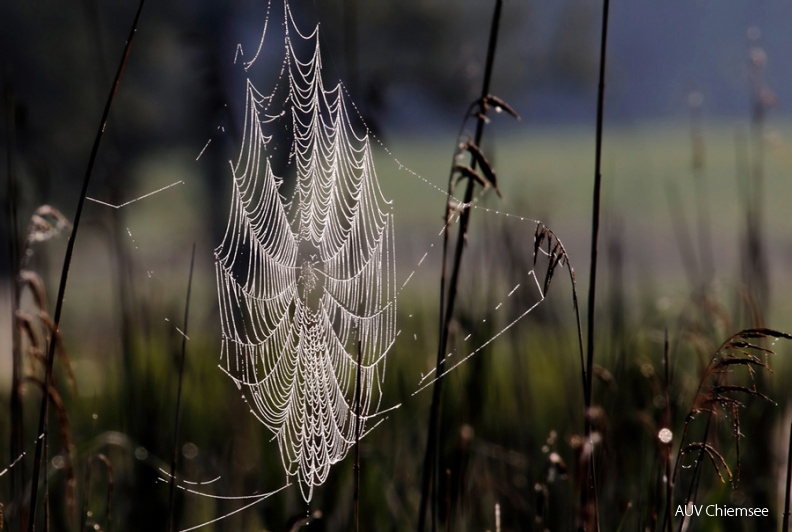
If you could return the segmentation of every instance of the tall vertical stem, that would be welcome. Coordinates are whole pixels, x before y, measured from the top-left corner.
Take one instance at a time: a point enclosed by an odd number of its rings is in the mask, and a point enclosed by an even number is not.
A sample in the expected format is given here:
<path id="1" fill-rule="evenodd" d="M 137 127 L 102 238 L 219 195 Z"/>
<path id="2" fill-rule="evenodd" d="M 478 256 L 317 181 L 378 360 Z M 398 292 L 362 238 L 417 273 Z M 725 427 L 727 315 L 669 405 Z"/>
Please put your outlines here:
<path id="1" fill-rule="evenodd" d="M 673 527 L 673 518 L 672 509 L 674 484 L 672 474 L 671 461 L 672 443 L 664 443 L 663 454 L 665 482 L 665 493 L 666 505 L 663 524 L 661 532 L 672 531 Z M 664 334 L 664 401 L 663 426 L 670 429 L 672 423 L 671 416 L 670 393 L 670 347 L 668 333 L 666 328 Z"/>
<path id="2" fill-rule="evenodd" d="M 591 426 L 589 414 L 592 405 L 593 369 L 595 342 L 595 320 L 597 261 L 600 218 L 601 190 L 601 168 L 605 83 L 609 6 L 609 0 L 604 0 L 603 5 L 600 50 L 599 80 L 598 87 L 595 150 L 595 176 L 593 198 L 591 248 L 590 257 L 590 270 L 588 304 L 587 345 L 587 359 L 584 371 L 585 379 L 584 385 L 585 421 L 585 427 L 586 445 L 592 445 L 588 468 L 587 483 L 581 491 L 581 499 L 582 511 L 586 511 L 589 503 L 589 490 L 594 494 L 595 528 L 599 530 L 594 471 L 594 450 L 591 441 Z"/>
<path id="3" fill-rule="evenodd" d="M 450 223 L 450 213 L 446 205 L 446 224 L 444 232 L 444 241 L 441 284 L 440 322 L 441 326 L 436 363 L 436 369 L 438 376 L 447 347 L 450 324 L 453 316 L 462 256 L 467 235 L 471 210 L 469 206 L 473 198 L 474 181 L 469 179 L 464 197 L 453 261 L 451 277 L 446 295 L 445 281 Z M 439 426 L 442 391 L 442 378 L 434 383 L 430 415 L 428 435 L 423 468 L 418 528 L 419 532 L 424 531 L 427 508 L 431 493 L 432 519 L 432 531 L 436 530 L 437 485 L 437 458 L 439 439 Z M 480 145 L 485 123 L 483 103 L 490 92 L 490 84 L 499 28 L 502 0 L 496 0 L 489 39 L 487 57 L 481 95 L 481 109 L 475 133 L 475 145 Z M 474 159 L 472 167 L 476 164 Z"/>
<path id="4" fill-rule="evenodd" d="M 345 60 L 349 86 L 352 94 L 359 95 L 359 72 L 358 49 L 357 36 L 358 26 L 357 22 L 358 18 L 358 0 L 344 0 L 344 38 Z"/>
<path id="5" fill-rule="evenodd" d="M 175 517 L 176 472 L 179 444 L 180 422 L 180 414 L 183 385 L 183 378 L 186 356 L 186 342 L 188 338 L 188 319 L 195 258 L 195 244 L 193 244 L 192 251 L 188 284 L 184 313 L 184 318 L 182 334 L 181 350 L 176 407 L 174 427 L 172 457 L 171 458 L 169 506 L 169 530 L 172 532 L 175 528 Z"/>
<path id="6" fill-rule="evenodd" d="M 355 455 L 354 478 L 354 491 L 353 495 L 354 503 L 354 528 L 355 532 L 359 532 L 360 488 L 360 433 L 361 425 L 360 421 L 361 403 L 361 398 L 362 346 L 360 339 L 358 343 L 357 368 L 355 402 Z"/>
<path id="7" fill-rule="evenodd" d="M 67 243 L 56 302 L 55 312 L 53 317 L 55 334 L 59 333 L 59 326 L 63 305 L 70 266 L 85 199 L 100 145 L 102 140 L 109 116 L 110 111 L 129 55 L 145 0 L 140 0 L 119 64 L 117 71 L 106 102 L 93 144 L 73 221 L 72 230 Z M 56 343 L 54 336 L 49 343 L 46 360 L 44 394 L 41 405 L 36 443 L 33 476 L 31 486 L 31 498 L 29 528 L 31 532 L 35 530 L 38 487 L 42 461 L 46 458 L 44 454 L 44 445 L 47 437 L 48 399 L 48 391 L 52 381 L 52 373 Z"/>
<path id="8" fill-rule="evenodd" d="M 16 323 L 16 313 L 19 308 L 20 294 L 19 276 L 20 262 L 20 255 L 18 219 L 18 196 L 16 166 L 16 104 L 10 80 L 10 74 L 6 72 L 7 77 L 4 90 L 6 107 L 7 155 L 7 202 L 9 257 L 9 271 L 12 282 L 11 323 L 12 329 L 12 384 L 10 402 L 10 418 L 11 422 L 10 439 L 10 463 L 14 463 L 23 451 L 23 433 L 22 376 L 22 360 L 20 332 Z M 22 501 L 22 493 L 25 482 L 24 467 L 12 468 L 9 475 L 11 488 L 10 492 L 12 501 Z M 16 513 L 22 523 L 22 504 L 18 504 Z"/>
<path id="9" fill-rule="evenodd" d="M 790 528 L 790 516 L 791 512 L 790 507 L 792 496 L 792 424 L 790 424 L 788 456 L 787 465 L 784 510 L 783 519 L 782 532 L 789 532 Z"/>

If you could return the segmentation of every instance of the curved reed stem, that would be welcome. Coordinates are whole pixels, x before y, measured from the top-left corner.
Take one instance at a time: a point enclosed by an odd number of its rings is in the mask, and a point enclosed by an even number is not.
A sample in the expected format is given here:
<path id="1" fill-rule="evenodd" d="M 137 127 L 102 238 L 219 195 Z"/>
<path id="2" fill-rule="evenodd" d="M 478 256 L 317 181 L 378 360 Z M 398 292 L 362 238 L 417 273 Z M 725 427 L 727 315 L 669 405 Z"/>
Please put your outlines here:
<path id="1" fill-rule="evenodd" d="M 53 319 L 56 333 L 59 328 L 69 271 L 82 212 L 101 141 L 104 135 L 109 115 L 131 48 L 145 0 L 140 0 L 119 64 L 113 83 L 110 90 L 93 144 L 72 224 L 72 230 L 68 240 L 60 279 L 55 311 Z M 45 392 L 41 404 L 36 444 L 33 474 L 31 485 L 29 531 L 33 532 L 35 528 L 39 478 L 41 474 L 41 465 L 47 438 L 48 399 Z M 47 352 L 44 390 L 48 389 L 52 381 L 52 373 L 56 343 L 51 338 Z"/>

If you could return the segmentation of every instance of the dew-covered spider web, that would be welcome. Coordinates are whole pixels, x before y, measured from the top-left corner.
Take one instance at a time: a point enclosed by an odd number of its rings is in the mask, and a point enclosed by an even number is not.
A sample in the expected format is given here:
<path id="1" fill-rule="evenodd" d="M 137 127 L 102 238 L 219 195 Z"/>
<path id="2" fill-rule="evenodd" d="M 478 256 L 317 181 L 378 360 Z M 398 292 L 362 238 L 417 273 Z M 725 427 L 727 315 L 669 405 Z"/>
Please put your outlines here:
<path id="1" fill-rule="evenodd" d="M 254 415 L 275 435 L 287 475 L 298 479 L 304 500 L 310 501 L 314 487 L 326 481 L 331 465 L 345 457 L 372 411 L 377 411 L 386 356 L 396 338 L 396 290 L 393 221 L 390 205 L 380 190 L 368 135 L 358 135 L 352 126 L 341 84 L 325 87 L 317 27 L 306 35 L 297 28 L 288 4 L 284 8 L 285 52 L 282 75 L 273 93 L 264 95 L 247 82 L 244 131 L 239 158 L 232 164 L 233 188 L 227 231 L 215 255 L 222 330 L 222 368 L 244 393 Z M 290 144 L 285 162 L 275 169 L 274 150 L 283 149 L 284 136 Z"/>
<path id="2" fill-rule="evenodd" d="M 429 269 L 433 288 L 446 224 L 423 231 L 427 238 L 416 237 L 415 227 L 409 223 L 410 203 L 429 195 L 440 212 L 445 204 L 452 212 L 450 228 L 464 209 L 476 209 L 498 223 L 507 220 L 519 222 L 527 238 L 516 246 L 532 251 L 535 220 L 504 213 L 478 200 L 465 204 L 450 192 L 402 164 L 366 126 L 342 82 L 328 83 L 322 60 L 319 26 L 302 32 L 288 3 L 283 1 L 282 25 L 268 2 L 262 38 L 251 58 L 239 44 L 233 60 L 246 74 L 244 119 L 238 156 L 231 164 L 231 205 L 224 238 L 214 252 L 222 331 L 221 368 L 241 391 L 253 414 L 274 435 L 288 479 L 296 479 L 305 502 L 311 500 L 314 488 L 326 481 L 332 465 L 342 460 L 359 438 L 376 426 L 375 419 L 403 399 L 382 401 L 386 361 L 395 350 L 417 354 L 413 396 L 467 361 L 506 334 L 545 299 L 530 256 L 497 281 L 492 273 L 504 259 L 492 242 L 470 246 L 469 275 L 486 274 L 486 280 L 470 283 L 468 314 L 454 323 L 454 335 L 440 367 L 434 368 L 436 353 L 417 346 L 435 342 L 436 329 L 397 305 L 418 271 Z M 388 199 L 399 186 L 409 190 L 403 211 L 396 212 L 397 203 Z M 262 89 L 254 72 L 268 65 L 278 71 Z M 397 188 L 379 180 L 384 166 L 388 180 L 400 180 Z M 398 240 L 410 232 L 411 249 Z M 550 248 L 541 257 L 554 257 Z"/>

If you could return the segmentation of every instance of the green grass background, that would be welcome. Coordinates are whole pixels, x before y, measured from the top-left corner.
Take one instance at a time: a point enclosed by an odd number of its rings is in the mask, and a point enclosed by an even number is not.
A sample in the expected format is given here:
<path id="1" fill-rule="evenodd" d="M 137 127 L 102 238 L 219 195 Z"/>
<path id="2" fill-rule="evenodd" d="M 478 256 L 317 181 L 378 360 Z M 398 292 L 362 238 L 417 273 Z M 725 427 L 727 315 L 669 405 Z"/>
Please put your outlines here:
<path id="1" fill-rule="evenodd" d="M 89 456 L 106 452 L 114 466 L 113 529 L 129 531 L 162 524 L 167 507 L 167 484 L 157 480 L 159 467 L 167 468 L 171 449 L 181 320 L 192 242 L 198 249 L 189 324 L 180 467 L 185 479 L 222 478 L 207 491 L 224 495 L 263 493 L 280 487 L 284 480 L 275 444 L 247 410 L 232 382 L 219 370 L 219 327 L 213 269 L 210 211 L 227 212 L 227 201 L 204 191 L 206 165 L 194 159 L 201 147 L 155 150 L 133 166 L 121 196 L 130 199 L 179 180 L 185 183 L 117 211 L 88 203 L 87 224 L 78 241 L 61 328 L 72 359 L 77 388 L 69 391 L 60 365 L 56 381 L 66 399 L 80 477 Z M 662 372 L 662 334 L 667 327 L 672 343 L 674 433 L 693 402 L 702 362 L 692 347 L 701 340 L 692 323 L 712 318 L 691 313 L 690 290 L 672 227 L 668 190 L 675 187 L 692 236 L 694 195 L 689 126 L 683 123 L 606 125 L 604 155 L 604 247 L 617 240 L 623 249 L 625 319 L 614 325 L 610 312 L 616 287 L 608 274 L 615 265 L 601 252 L 597 362 L 612 377 L 595 380 L 595 399 L 604 411 L 601 508 L 603 527 L 632 529 L 651 520 L 658 463 L 655 437 L 662 410 L 658 377 Z M 449 377 L 444 397 L 442 461 L 456 471 L 464 465 L 466 478 L 452 477 L 448 493 L 465 501 L 465 510 L 454 519 L 459 531 L 493 528 L 495 503 L 500 504 L 504 530 L 527 530 L 538 511 L 537 485 L 549 493 L 545 525 L 563 530 L 575 523 L 575 445 L 582 428 L 582 392 L 568 282 L 558 275 L 546 303 Z M 436 252 L 445 196 L 434 187 L 444 188 L 455 139 L 452 130 L 430 136 L 387 139 L 391 155 L 378 151 L 378 176 L 397 217 L 398 279 L 405 280 L 425 251 L 435 250 L 399 299 L 401 337 L 389 358 L 382 406 L 401 404 L 362 444 L 362 521 L 366 530 L 404 530 L 414 527 L 430 391 L 412 395 L 435 356 L 438 277 Z M 473 331 L 481 343 L 501 327 L 493 308 L 500 294 L 529 269 L 507 272 L 505 245 L 530 258 L 535 218 L 546 222 L 565 243 L 583 294 L 586 286 L 594 132 L 586 127 L 539 127 L 527 118 L 519 128 L 493 123 L 485 147 L 496 168 L 504 201 L 488 193 L 480 204 L 517 217 L 474 211 L 459 317 L 461 327 L 491 316 L 492 330 L 480 325 Z M 740 298 L 739 253 L 744 222 L 735 166 L 735 132 L 746 125 L 727 121 L 705 124 L 707 197 L 716 263 L 712 294 L 731 317 L 730 329 L 719 321 L 706 341 L 715 344 L 748 323 Z M 749 401 L 743 412 L 743 479 L 735 492 L 720 484 L 712 470 L 705 467 L 701 501 L 729 504 L 750 503 L 761 490 L 774 494 L 772 511 L 779 516 L 788 421 L 788 346 L 779 344 L 763 389 L 778 405 Z M 790 190 L 789 123 L 770 124 L 766 160 L 765 225 L 773 291 L 766 325 L 790 331 L 788 264 L 792 253 L 792 222 L 787 215 Z M 313 526 L 334 530 L 349 529 L 351 516 L 352 462 L 348 456 L 306 507 L 295 486 L 215 526 L 224 530 L 282 527 L 289 517 L 318 509 L 325 516 Z M 182 526 L 200 523 L 242 506 L 181 493 L 178 501 Z M 37 245 L 32 265 L 43 274 L 52 298 L 63 239 Z M 89 505 L 96 521 L 107 528 L 102 492 L 106 481 L 96 466 Z M 750 530 L 754 523 L 710 519 L 698 521 L 696 530 Z M 39 394 L 28 387 L 25 405 L 27 435 L 32 433 Z M 752 457 L 767 455 L 776 474 L 769 478 L 751 472 Z M 555 451 L 567 464 L 567 474 L 549 481 L 548 458 Z M 726 422 L 718 439 L 730 464 L 737 462 Z M 124 270 L 132 299 L 123 306 L 116 287 Z M 9 349 L 9 300 L 3 304 L 4 352 Z M 121 313 L 126 312 L 132 335 L 124 353 Z M 64 469 L 51 468 L 50 479 L 61 490 Z M 8 379 L 2 379 L 2 409 L 8 410 Z M 63 500 L 56 497 L 54 519 L 63 519 Z M 114 238 L 126 251 L 123 260 L 112 253 Z M 2 416 L 0 433 L 8 435 L 8 416 Z M 3 357 L 3 375 L 10 375 L 9 359 Z M 101 187 L 88 195 L 102 199 Z M 57 206 L 69 214 L 71 204 Z M 0 448 L 8 456 L 6 437 Z"/>

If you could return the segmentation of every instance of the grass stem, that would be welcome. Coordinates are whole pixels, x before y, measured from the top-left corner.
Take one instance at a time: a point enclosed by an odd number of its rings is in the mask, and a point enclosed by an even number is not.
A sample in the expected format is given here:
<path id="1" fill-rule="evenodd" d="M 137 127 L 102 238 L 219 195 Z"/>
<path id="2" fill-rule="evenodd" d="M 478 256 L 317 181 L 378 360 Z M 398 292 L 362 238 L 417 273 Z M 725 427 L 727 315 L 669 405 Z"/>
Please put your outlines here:
<path id="1" fill-rule="evenodd" d="M 673 489 L 671 459 L 671 442 L 665 444 L 663 453 L 665 484 L 666 510 L 664 513 L 664 524 L 660 531 L 673 530 L 673 516 L 672 512 L 673 496 Z M 669 430 L 672 425 L 670 395 L 670 346 L 669 342 L 668 329 L 666 328 L 664 332 L 664 346 L 663 350 L 664 362 L 664 415 L 663 426 Z"/>
<path id="2" fill-rule="evenodd" d="M 360 425 L 361 395 L 362 349 L 361 340 L 358 340 L 357 368 L 355 402 L 356 407 L 355 420 L 355 455 L 354 478 L 354 528 L 355 532 L 359 532 L 360 498 Z"/>
<path id="3" fill-rule="evenodd" d="M 140 0 L 119 64 L 117 71 L 106 102 L 93 144 L 72 224 L 72 230 L 68 240 L 60 279 L 55 311 L 53 318 L 56 334 L 59 327 L 70 266 L 80 222 L 81 216 L 93 170 L 115 96 L 117 92 L 124 69 L 130 53 L 132 44 L 137 31 L 138 24 L 145 0 Z M 31 486 L 29 530 L 31 532 L 35 530 L 39 478 L 41 474 L 41 463 L 45 462 L 44 449 L 47 434 L 48 402 L 46 391 L 51 384 L 56 342 L 51 338 L 49 343 L 46 360 L 44 394 L 41 405 L 36 443 L 33 474 Z"/>
<path id="4" fill-rule="evenodd" d="M 18 217 L 17 207 L 18 203 L 18 187 L 16 169 L 16 102 L 10 80 L 10 75 L 7 71 L 4 91 L 6 110 L 6 126 L 7 200 L 9 259 L 9 268 L 12 280 L 12 301 L 11 305 L 12 325 L 12 382 L 10 402 L 10 418 L 11 422 L 10 439 L 10 459 L 11 463 L 24 452 L 24 422 L 22 396 L 22 360 L 20 331 L 16 323 L 16 314 L 19 309 L 20 295 L 19 275 L 20 265 L 20 255 Z M 25 467 L 11 469 L 10 476 L 10 492 L 12 501 L 21 501 L 25 483 Z M 19 522 L 24 522 L 22 516 Z"/>
<path id="5" fill-rule="evenodd" d="M 792 496 L 792 424 L 790 424 L 788 455 L 787 466 L 785 492 L 783 522 L 781 530 L 784 532 L 789 532 L 790 528 L 790 522 L 791 512 L 790 507 Z"/>
<path id="6" fill-rule="evenodd" d="M 180 358 L 179 365 L 179 375 L 174 425 L 173 446 L 171 461 L 170 478 L 169 511 L 169 530 L 172 532 L 175 528 L 175 506 L 177 462 L 179 448 L 180 414 L 183 385 L 183 379 L 186 356 L 186 342 L 188 338 L 188 324 L 189 310 L 195 258 L 195 244 L 193 244 L 185 306 Z"/>
<path id="7" fill-rule="evenodd" d="M 609 9 L 609 0 L 604 0 L 603 4 L 602 19 L 597 107 L 595 149 L 595 173 L 592 216 L 592 231 L 590 257 L 590 272 L 588 302 L 587 343 L 587 359 L 584 371 L 585 377 L 584 390 L 585 416 L 585 434 L 587 443 L 591 440 L 591 425 L 589 417 L 589 410 L 592 405 L 593 369 L 595 346 L 595 319 L 597 262 L 601 201 L 601 167 L 604 112 L 604 104 L 606 61 Z M 589 463 L 589 472 L 587 484 L 581 491 L 581 511 L 588 513 L 589 491 L 594 495 L 594 528 L 599 531 L 594 472 L 594 448 Z M 585 522 L 580 524 L 585 530 Z"/>
<path id="8" fill-rule="evenodd" d="M 464 204 L 459 223 L 459 228 L 451 275 L 446 295 L 446 270 L 450 221 L 449 205 L 446 206 L 442 270 L 441 276 L 440 331 L 436 367 L 438 375 L 445 355 L 457 291 L 462 256 L 467 236 L 471 210 L 468 206 L 473 199 L 474 181 L 469 179 L 463 200 Z M 436 509 L 437 505 L 436 486 L 440 412 L 442 392 L 442 378 L 434 383 L 430 415 L 428 436 L 423 466 L 418 528 L 419 532 L 424 531 L 427 509 L 431 493 L 432 519 L 432 531 L 436 531 Z M 496 0 L 489 40 L 486 64 L 481 95 L 481 112 L 478 119 L 475 135 L 475 145 L 479 147 L 485 124 L 485 109 L 483 103 L 489 94 L 502 5 L 502 0 Z M 449 181 L 449 190 L 452 184 L 453 175 Z M 475 169 L 475 158 L 470 165 Z"/>

